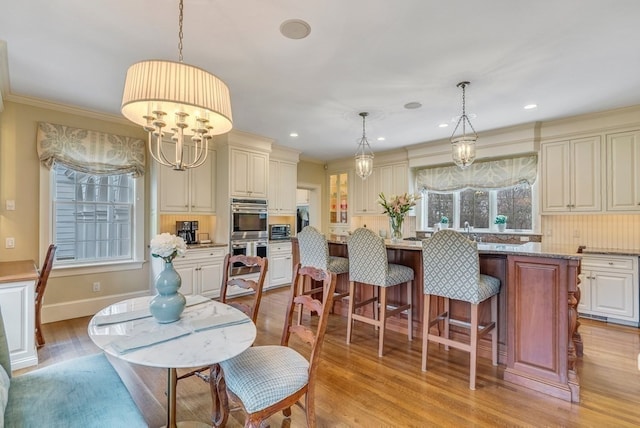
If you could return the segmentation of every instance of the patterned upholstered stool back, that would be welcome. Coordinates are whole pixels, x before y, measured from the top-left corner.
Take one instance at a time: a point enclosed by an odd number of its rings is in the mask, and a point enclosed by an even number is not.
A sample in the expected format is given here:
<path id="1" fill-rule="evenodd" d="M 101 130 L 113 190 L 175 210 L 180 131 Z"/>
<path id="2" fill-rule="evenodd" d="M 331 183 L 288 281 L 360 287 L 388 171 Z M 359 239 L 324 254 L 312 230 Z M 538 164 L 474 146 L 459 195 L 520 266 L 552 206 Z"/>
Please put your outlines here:
<path id="1" fill-rule="evenodd" d="M 349 238 L 347 242 L 349 258 L 349 280 L 373 285 L 384 286 L 389 268 L 386 249 L 383 239 L 370 229 L 364 228 L 357 228 Z"/>
<path id="2" fill-rule="evenodd" d="M 479 259 L 477 248 L 477 243 L 468 239 L 462 233 L 449 229 L 445 229 L 436 233 L 429 239 L 423 241 L 423 268 L 424 294 L 430 294 L 475 303 L 479 303 L 479 284 L 480 280 Z"/>
<path id="3" fill-rule="evenodd" d="M 315 228 L 311 226 L 306 226 L 297 235 L 299 245 L 300 261 L 301 266 L 308 266 L 318 268 L 316 269 L 328 270 L 329 252 L 327 240 L 323 234 Z"/>

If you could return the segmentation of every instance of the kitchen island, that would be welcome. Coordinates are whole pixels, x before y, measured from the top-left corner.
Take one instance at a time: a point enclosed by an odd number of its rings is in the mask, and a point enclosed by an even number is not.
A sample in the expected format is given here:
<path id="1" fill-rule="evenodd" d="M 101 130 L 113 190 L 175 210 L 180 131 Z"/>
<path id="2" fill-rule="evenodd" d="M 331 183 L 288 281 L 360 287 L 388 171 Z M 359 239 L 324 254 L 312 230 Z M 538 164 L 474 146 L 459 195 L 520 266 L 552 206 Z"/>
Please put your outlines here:
<path id="1" fill-rule="evenodd" d="M 498 326 L 500 348 L 499 357 L 500 363 L 506 365 L 503 379 L 567 401 L 579 402 L 580 394 L 579 378 L 576 372 L 576 360 L 582 346 L 578 332 L 577 305 L 579 300 L 578 277 L 580 266 L 580 255 L 566 248 L 551 248 L 539 243 L 528 243 L 523 245 L 501 244 L 479 244 L 481 272 L 499 278 L 501 282 L 498 312 L 499 319 Z M 421 336 L 423 312 L 422 247 L 420 241 L 404 241 L 397 243 L 386 241 L 389 262 L 411 267 L 415 273 L 413 288 L 413 312 L 414 336 Z M 345 237 L 330 237 L 329 248 L 331 255 L 348 257 Z M 452 316 L 469 320 L 469 303 L 452 301 L 451 308 Z M 405 297 L 400 290 L 390 289 L 388 297 L 390 304 L 403 304 Z M 406 329 L 406 321 L 395 317 L 389 320 L 389 328 L 399 330 Z M 479 352 L 482 356 L 490 357 L 490 342 L 487 337 L 481 342 Z M 481 321 L 489 321 L 490 313 L 489 305 L 481 305 L 480 312 Z M 300 260 L 297 239 L 292 238 L 294 265 Z M 337 287 L 348 289 L 348 280 L 342 277 Z M 466 335 L 465 330 L 452 328 L 452 335 Z M 339 310 L 346 317 L 348 305 L 342 304 Z M 372 287 L 361 287 L 361 293 L 372 293 Z M 433 304 L 442 307 L 442 299 L 433 299 Z"/>

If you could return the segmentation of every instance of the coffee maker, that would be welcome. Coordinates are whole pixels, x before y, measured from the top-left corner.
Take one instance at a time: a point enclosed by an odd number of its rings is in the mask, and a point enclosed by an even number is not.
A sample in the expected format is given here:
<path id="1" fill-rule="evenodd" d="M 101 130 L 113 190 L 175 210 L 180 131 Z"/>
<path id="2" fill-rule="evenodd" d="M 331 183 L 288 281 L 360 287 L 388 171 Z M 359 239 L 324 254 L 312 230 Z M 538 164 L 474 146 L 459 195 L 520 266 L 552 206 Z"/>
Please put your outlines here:
<path id="1" fill-rule="evenodd" d="M 176 226 L 177 236 L 182 237 L 187 244 L 196 244 L 197 242 L 198 221 L 177 221 Z"/>

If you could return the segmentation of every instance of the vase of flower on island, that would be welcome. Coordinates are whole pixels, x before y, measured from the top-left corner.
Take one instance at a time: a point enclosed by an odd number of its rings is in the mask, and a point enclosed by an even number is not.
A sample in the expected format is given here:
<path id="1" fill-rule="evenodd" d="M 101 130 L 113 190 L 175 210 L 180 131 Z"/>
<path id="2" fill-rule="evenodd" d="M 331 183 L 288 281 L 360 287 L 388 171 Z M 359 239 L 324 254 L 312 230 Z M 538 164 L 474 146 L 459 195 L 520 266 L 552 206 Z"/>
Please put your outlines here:
<path id="1" fill-rule="evenodd" d="M 404 193 L 404 195 L 392 196 L 388 201 L 384 193 L 380 193 L 378 203 L 383 207 L 384 211 L 389 217 L 391 236 L 392 243 L 401 241 L 403 237 L 402 232 L 402 226 L 407 213 L 416 203 L 420 196 L 411 194 Z"/>
<path id="2" fill-rule="evenodd" d="M 397 243 L 403 239 L 402 228 L 403 223 L 404 219 L 404 216 L 389 216 L 390 230 L 390 235 L 392 242 Z"/>
<path id="3" fill-rule="evenodd" d="M 149 309 L 154 318 L 160 323 L 169 323 L 178 321 L 186 305 L 186 298 L 178 291 L 181 286 L 181 277 L 175 269 L 172 262 L 177 255 L 183 255 L 186 251 L 186 244 L 182 238 L 166 233 L 164 233 L 155 237 L 151 242 L 151 250 L 152 256 L 162 258 L 164 262 L 164 268 L 155 279 L 155 286 L 157 293 L 152 299 L 149 304 Z"/>

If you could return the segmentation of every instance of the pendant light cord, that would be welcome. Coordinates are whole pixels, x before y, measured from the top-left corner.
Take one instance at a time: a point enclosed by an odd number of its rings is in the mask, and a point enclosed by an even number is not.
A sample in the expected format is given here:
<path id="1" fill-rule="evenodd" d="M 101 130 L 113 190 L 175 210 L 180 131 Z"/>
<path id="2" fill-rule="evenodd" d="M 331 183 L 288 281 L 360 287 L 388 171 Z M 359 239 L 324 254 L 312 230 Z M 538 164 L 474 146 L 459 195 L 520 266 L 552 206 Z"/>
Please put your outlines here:
<path id="1" fill-rule="evenodd" d="M 179 52 L 179 62 L 182 63 L 183 61 L 183 52 L 182 54 L 183 46 L 183 0 L 179 0 L 179 30 L 178 34 L 179 38 L 178 46 Z"/>

